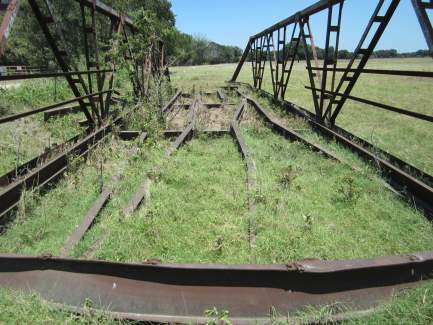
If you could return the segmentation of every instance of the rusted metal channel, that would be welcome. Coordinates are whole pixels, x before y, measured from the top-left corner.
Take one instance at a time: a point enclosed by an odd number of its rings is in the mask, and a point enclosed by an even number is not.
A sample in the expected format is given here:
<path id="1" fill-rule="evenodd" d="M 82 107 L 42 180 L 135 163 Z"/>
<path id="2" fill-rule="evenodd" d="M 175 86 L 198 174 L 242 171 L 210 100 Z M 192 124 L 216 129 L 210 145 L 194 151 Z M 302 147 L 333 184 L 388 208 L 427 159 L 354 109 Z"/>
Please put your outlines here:
<path id="1" fill-rule="evenodd" d="M 294 141 L 298 141 L 303 144 L 310 148 L 314 151 L 324 155 L 325 157 L 341 162 L 341 159 L 337 157 L 332 153 L 320 146 L 309 141 L 293 130 L 287 127 L 282 125 L 277 121 L 271 117 L 267 111 L 255 100 L 242 94 L 242 93 L 238 91 L 238 94 L 242 97 L 246 99 L 248 103 L 252 105 L 260 115 L 264 118 L 267 123 L 269 123 L 273 130 L 286 137 Z"/>
<path id="2" fill-rule="evenodd" d="M 119 133 L 119 137 L 124 141 L 131 141 L 136 139 L 140 136 L 140 141 L 144 140 L 143 136 L 147 136 L 147 133 L 140 131 L 132 131 L 128 130 L 126 131 L 120 131 Z M 209 130 L 206 129 L 198 131 L 202 134 L 206 134 L 214 136 L 223 136 L 228 135 L 230 134 L 230 130 L 226 129 L 216 130 Z M 166 138 L 178 137 L 182 134 L 183 130 L 167 130 L 167 129 L 162 132 L 162 135 Z"/>
<path id="3" fill-rule="evenodd" d="M 123 211 L 123 216 L 128 216 L 134 212 L 144 200 L 149 200 L 150 198 L 150 187 L 151 183 L 150 179 L 146 178 L 144 182 L 139 186 L 139 188 L 128 203 L 126 207 Z"/>
<path id="4" fill-rule="evenodd" d="M 0 81 L 8 81 L 23 80 L 32 79 L 51 78 L 67 76 L 72 76 L 83 75 L 94 74 L 98 71 L 90 70 L 88 71 L 80 71 L 62 72 L 54 71 L 38 73 L 21 74 L 1 75 L 0 77 Z M 115 71 L 108 69 L 104 69 L 106 70 L 100 70 L 101 73 L 113 72 Z"/>
<path id="5" fill-rule="evenodd" d="M 206 311 L 215 308 L 229 311 L 230 320 L 237 324 L 253 324 L 271 320 L 271 309 L 284 320 L 295 321 L 287 316 L 307 308 L 331 305 L 337 302 L 353 310 L 366 310 L 377 305 L 400 289 L 410 287 L 423 280 L 429 279 L 433 268 L 433 251 L 406 256 L 397 256 L 363 260 L 339 261 L 324 261 L 312 260 L 286 265 L 250 265 L 246 266 L 162 264 L 125 264 L 108 262 L 40 257 L 0 256 L 0 287 L 38 293 L 49 301 L 80 309 L 88 301 L 92 301 L 93 308 L 104 310 L 116 317 L 135 320 L 174 323 L 203 322 Z M 344 318 L 344 314 L 334 316 Z"/>
<path id="6" fill-rule="evenodd" d="M 182 91 L 178 91 L 174 96 L 161 110 L 163 114 L 167 113 L 172 107 L 174 104 L 178 99 L 178 98 L 182 96 Z"/>
<path id="7" fill-rule="evenodd" d="M 142 142 L 147 139 L 148 134 L 146 133 L 148 132 L 138 131 L 123 130 L 118 133 L 118 134 L 121 140 L 126 141 L 130 141 L 138 139 L 139 142 Z"/>
<path id="8" fill-rule="evenodd" d="M 108 91 L 104 91 L 83 96 L 75 98 L 58 103 L 47 106 L 37 109 L 32 110 L 30 111 L 12 115 L 0 118 L 0 124 L 10 122 L 29 116 L 39 113 L 49 111 L 55 108 L 56 108 L 79 101 L 92 98 L 95 96 L 110 93 L 113 91 L 111 90 L 106 90 Z"/>
<path id="9" fill-rule="evenodd" d="M 256 166 L 251 156 L 250 156 L 248 147 L 240 131 L 240 122 L 246 106 L 246 102 L 244 100 L 235 114 L 231 123 L 231 133 L 237 144 L 240 152 L 245 163 L 247 178 L 247 189 L 249 213 L 248 225 L 250 253 L 253 262 L 256 262 L 256 234 L 255 213 L 257 207 L 255 197 L 257 185 L 257 171 Z"/>
<path id="10" fill-rule="evenodd" d="M 74 247 L 81 239 L 90 228 L 94 222 L 99 213 L 109 200 L 112 194 L 112 187 L 103 190 L 87 213 L 85 217 L 81 222 L 76 228 L 73 234 L 70 236 L 60 252 L 60 256 L 64 257 L 68 256 Z"/>
<path id="11" fill-rule="evenodd" d="M 44 120 L 45 122 L 51 119 L 51 118 L 64 116 L 73 113 L 77 113 L 81 112 L 80 106 L 78 105 L 73 105 L 71 106 L 62 107 L 58 108 L 49 110 L 44 112 Z"/>
<path id="12" fill-rule="evenodd" d="M 167 155 L 170 156 L 183 144 L 187 141 L 192 138 L 195 128 L 197 111 L 199 108 L 198 98 L 195 98 L 191 106 L 188 121 L 189 119 L 189 123 L 188 125 L 185 129 L 179 136 L 167 151 Z"/>
<path id="13" fill-rule="evenodd" d="M 226 98 L 222 90 L 218 89 L 217 91 L 217 95 L 221 102 L 223 102 L 227 99 Z"/>
<path id="14" fill-rule="evenodd" d="M 47 184 L 56 180 L 67 170 L 69 162 L 69 158 L 75 156 L 85 156 L 88 152 L 108 135 L 113 130 L 113 125 L 121 124 L 122 118 L 118 117 L 111 123 L 101 127 L 73 143 L 72 143 L 63 151 L 50 158 L 41 165 L 38 165 L 38 158 L 28 162 L 28 166 L 36 166 L 31 170 L 22 170 L 22 175 L 4 188 L 0 193 L 0 225 L 4 223 L 3 216 L 17 206 L 21 198 L 22 191 L 37 187 L 42 187 Z M 1 179 L 9 179 L 9 173 Z"/>
<path id="15" fill-rule="evenodd" d="M 410 202 L 423 211 L 427 218 L 433 219 L 433 177 L 423 172 L 415 167 L 366 141 L 339 127 L 335 126 L 331 129 L 315 120 L 314 115 L 305 109 L 285 100 L 277 100 L 268 92 L 260 90 L 259 93 L 275 103 L 280 105 L 289 112 L 304 118 L 310 124 L 314 130 L 327 138 L 332 139 L 355 153 L 368 162 L 379 168 L 386 181 Z M 248 84 L 241 84 L 246 86 L 254 89 Z"/>

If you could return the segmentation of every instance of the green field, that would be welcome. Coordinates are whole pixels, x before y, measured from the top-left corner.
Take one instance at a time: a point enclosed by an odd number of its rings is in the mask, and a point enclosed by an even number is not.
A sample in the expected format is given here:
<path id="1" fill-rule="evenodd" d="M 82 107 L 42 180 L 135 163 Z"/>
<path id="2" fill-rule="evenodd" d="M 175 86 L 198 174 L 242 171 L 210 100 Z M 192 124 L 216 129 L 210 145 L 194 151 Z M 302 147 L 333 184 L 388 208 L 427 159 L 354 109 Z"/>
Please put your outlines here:
<path id="1" fill-rule="evenodd" d="M 337 120 L 338 125 L 408 162 L 428 173 L 433 175 L 433 134 L 430 122 L 422 121 L 362 104 L 349 100 Z M 401 108 L 433 116 L 433 100 L 431 96 L 433 85 L 429 78 L 400 77 L 373 75 L 362 75 L 352 94 L 359 97 L 381 102 Z M 220 86 L 224 81 L 230 80 L 237 64 L 224 64 L 213 66 L 177 67 L 172 69 L 174 85 L 190 88 L 193 86 L 205 88 Z M 311 92 L 305 88 L 309 83 L 304 61 L 295 64 L 288 90 L 286 95 L 286 99 L 312 111 L 313 107 Z M 366 68 L 406 70 L 433 71 L 433 64 L 430 58 L 423 59 L 382 59 L 370 60 Z M 247 62 L 239 76 L 238 81 L 252 83 L 251 64 Z M 263 83 L 263 90 L 272 91 L 272 85 L 267 66 Z M 344 67 L 347 62 L 341 61 L 339 66 Z"/>

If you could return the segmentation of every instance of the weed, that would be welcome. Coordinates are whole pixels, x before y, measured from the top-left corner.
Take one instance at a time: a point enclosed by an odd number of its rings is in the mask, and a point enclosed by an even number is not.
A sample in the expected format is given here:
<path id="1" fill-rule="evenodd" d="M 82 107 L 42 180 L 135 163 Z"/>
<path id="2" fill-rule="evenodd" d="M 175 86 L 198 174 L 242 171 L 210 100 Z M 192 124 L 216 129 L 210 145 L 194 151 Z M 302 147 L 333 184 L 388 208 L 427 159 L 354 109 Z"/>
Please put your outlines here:
<path id="1" fill-rule="evenodd" d="M 338 202 L 345 203 L 356 203 L 360 195 L 360 190 L 355 178 L 352 176 L 348 175 L 344 175 L 338 182 L 337 195 L 335 200 Z"/>
<path id="2" fill-rule="evenodd" d="M 281 170 L 281 174 L 279 182 L 284 188 L 288 188 L 292 183 L 294 179 L 295 179 L 297 174 L 296 173 L 294 170 L 293 166 L 289 165 L 288 167 L 284 168 Z"/>
<path id="3" fill-rule="evenodd" d="M 206 322 L 206 325 L 231 325 L 232 323 L 229 316 L 230 315 L 229 311 L 225 310 L 220 310 L 215 307 L 213 309 L 207 310 L 205 312 L 205 316 L 211 319 Z"/>

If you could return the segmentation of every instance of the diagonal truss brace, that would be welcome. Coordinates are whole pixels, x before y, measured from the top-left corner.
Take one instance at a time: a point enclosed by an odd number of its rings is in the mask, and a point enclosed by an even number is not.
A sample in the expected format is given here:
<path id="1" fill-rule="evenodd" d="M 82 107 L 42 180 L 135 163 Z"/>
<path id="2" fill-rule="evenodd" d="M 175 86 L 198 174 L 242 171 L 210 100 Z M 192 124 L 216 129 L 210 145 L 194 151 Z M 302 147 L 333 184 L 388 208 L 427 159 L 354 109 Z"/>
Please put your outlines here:
<path id="1" fill-rule="evenodd" d="M 420 24 L 430 51 L 431 56 L 433 57 L 433 29 L 431 21 L 427 13 L 427 10 L 433 10 L 433 0 L 429 0 L 427 2 L 420 0 L 411 0 L 416 14 Z"/>
<path id="2" fill-rule="evenodd" d="M 370 57 L 383 34 L 389 22 L 400 2 L 400 0 L 392 0 L 384 6 L 386 0 L 379 0 L 378 4 L 354 53 L 354 54 L 340 80 L 335 92 L 331 97 L 326 111 L 324 116 L 329 116 L 328 121 L 331 125 L 334 125 L 337 117 L 341 111 L 347 99 L 357 82 Z M 367 38 L 374 29 L 376 24 L 376 29 L 372 34 L 371 38 L 367 43 Z M 379 14 L 383 8 L 386 8 L 386 12 L 383 16 Z M 337 96 L 335 93 L 343 93 L 343 94 L 338 101 Z M 354 68 L 356 70 L 351 76 L 349 70 Z M 358 57 L 362 57 L 359 61 L 355 62 Z"/>
<path id="3" fill-rule="evenodd" d="M 56 38 L 52 33 L 48 25 L 55 23 L 53 10 L 49 0 L 44 0 L 45 4 L 47 8 L 48 14 L 44 15 L 39 5 L 36 0 L 28 0 L 31 8 L 52 50 L 58 64 L 65 73 L 72 71 L 68 62 L 70 56 L 66 47 L 62 33 L 57 27 L 54 27 L 58 33 L 57 39 L 60 38 L 60 40 L 56 40 Z M 81 75 L 76 78 L 70 75 L 65 75 L 66 79 L 72 91 L 77 98 L 82 97 L 82 95 L 77 85 L 80 84 L 87 95 L 90 94 Z M 78 102 L 90 125 L 95 125 L 95 121 L 90 113 L 84 100 L 80 99 Z M 90 105 L 92 109 L 93 114 L 97 114 L 96 108 L 91 98 L 89 98 Z M 63 43 L 63 49 L 59 48 L 59 43 Z"/>

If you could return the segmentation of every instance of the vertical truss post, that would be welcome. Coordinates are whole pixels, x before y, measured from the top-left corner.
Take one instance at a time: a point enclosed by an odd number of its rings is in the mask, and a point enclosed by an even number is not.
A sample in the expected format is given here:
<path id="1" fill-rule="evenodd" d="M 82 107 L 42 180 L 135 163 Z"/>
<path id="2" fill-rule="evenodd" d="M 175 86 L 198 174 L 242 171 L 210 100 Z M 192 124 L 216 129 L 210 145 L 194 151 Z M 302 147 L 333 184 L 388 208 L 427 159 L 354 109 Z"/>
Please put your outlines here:
<path id="1" fill-rule="evenodd" d="M 281 91 L 282 85 L 282 79 L 281 77 L 284 73 L 284 65 L 286 54 L 286 45 L 287 29 L 287 25 L 282 28 L 278 29 L 277 35 L 277 39 L 276 62 L 276 76 L 275 78 L 276 90 L 274 94 L 275 98 L 280 98 Z"/>
<path id="2" fill-rule="evenodd" d="M 96 26 L 96 0 L 93 0 L 90 9 L 91 22 L 89 26 L 86 18 L 86 6 L 82 3 L 80 3 L 81 14 L 82 18 L 82 25 L 84 45 L 87 71 L 96 71 L 96 84 L 98 92 L 102 92 L 103 88 L 103 77 L 100 72 L 99 48 L 98 45 L 98 34 Z M 98 94 L 99 102 L 99 113 L 103 120 L 105 118 L 105 114 L 103 94 Z M 90 93 L 93 93 L 92 76 L 89 72 L 88 77 L 88 85 Z M 91 100 L 94 101 L 93 97 Z"/>
<path id="3" fill-rule="evenodd" d="M 262 73 L 264 69 L 262 66 L 263 46 L 264 46 L 263 37 L 259 38 L 261 39 L 257 39 L 256 50 L 256 58 L 255 56 L 256 64 L 256 73 L 255 88 L 260 89 L 261 89 L 261 86 L 263 75 Z"/>
<path id="4" fill-rule="evenodd" d="M 283 70 L 281 76 L 281 86 L 280 95 L 282 99 L 284 99 L 291 74 L 296 58 L 299 47 L 301 34 L 299 33 L 297 37 L 295 37 L 297 28 L 299 24 L 297 20 L 294 25 L 290 42 L 284 59 Z M 287 65 L 290 59 L 290 64 L 287 70 Z"/>
<path id="5" fill-rule="evenodd" d="M 61 29 L 56 26 L 57 37 L 53 35 L 48 25 L 51 24 L 55 24 L 55 19 L 51 3 L 47 0 L 44 0 L 45 5 L 48 13 L 45 16 L 42 12 L 41 9 L 36 0 L 28 0 L 31 8 L 37 20 L 54 55 L 58 64 L 63 72 L 72 72 L 68 62 L 71 60 L 69 52 Z M 70 74 L 66 75 L 66 79 L 75 97 L 83 97 L 77 85 L 80 84 L 87 95 L 89 93 L 81 75 L 74 77 Z M 78 102 L 90 125 L 94 127 L 95 122 L 87 107 L 88 106 L 82 98 Z M 90 106 L 93 112 L 97 116 L 99 121 L 99 116 L 91 98 L 89 98 Z M 59 41 L 62 45 L 64 49 L 59 49 Z"/>
<path id="6" fill-rule="evenodd" d="M 431 22 L 429 17 L 427 13 L 427 9 L 433 10 L 433 0 L 429 0 L 429 2 L 425 2 L 421 0 L 411 0 L 416 14 L 430 51 L 430 54 L 433 58 L 433 30 Z"/>
<path id="7" fill-rule="evenodd" d="M 271 79 L 273 88 L 274 98 L 277 94 L 276 93 L 276 82 L 277 80 L 275 76 L 276 70 L 277 69 L 274 69 L 273 61 L 276 59 L 275 54 L 275 50 L 273 33 L 269 33 L 266 38 L 267 42 L 267 54 L 269 62 L 271 75 Z"/>
<path id="8" fill-rule="evenodd" d="M 120 19 L 116 19 L 112 18 L 111 21 L 110 31 L 110 35 L 112 35 L 116 34 L 116 38 L 114 39 L 113 48 L 114 49 L 118 49 L 119 43 L 119 36 L 121 35 L 121 31 L 123 27 L 122 20 Z M 115 74 L 116 66 L 116 61 L 112 57 L 110 61 L 111 63 L 111 71 L 108 76 L 108 89 L 111 90 L 113 89 L 114 78 Z M 105 109 L 106 115 L 107 117 L 109 113 L 110 103 L 111 105 L 112 92 L 108 92 L 107 95 L 105 102 Z M 112 37 L 109 38 L 112 39 Z"/>
<path id="9" fill-rule="evenodd" d="M 384 32 L 389 22 L 400 2 L 400 0 L 390 0 L 384 17 L 379 14 L 384 4 L 384 0 L 380 0 L 368 24 L 359 44 L 356 49 L 353 56 L 341 78 L 335 93 L 341 93 L 344 88 L 343 95 L 340 100 L 336 100 L 337 95 L 333 94 L 330 99 L 325 116 L 330 116 L 329 123 L 334 126 L 337 117 L 360 76 L 376 46 Z M 378 24 L 377 28 L 368 44 L 365 44 L 368 36 L 374 24 Z M 350 71 L 355 63 L 355 60 L 360 56 L 362 56 L 360 60 L 356 63 L 355 71 L 352 76 L 349 76 Z M 331 107 L 336 106 L 333 112 Z M 362 46 L 367 45 L 366 48 Z"/>
<path id="10" fill-rule="evenodd" d="M 254 87 L 256 87 L 255 80 L 256 82 L 257 68 L 257 62 L 256 58 L 257 56 L 257 52 L 256 45 L 257 41 L 255 38 L 254 40 L 250 40 L 249 45 L 250 43 L 250 56 L 251 60 L 252 70 L 253 79 Z M 236 80 L 237 78 L 238 73 L 235 72 L 236 79 L 233 80 Z"/>
<path id="11" fill-rule="evenodd" d="M 257 89 L 261 89 L 262 85 L 265 67 L 266 61 L 266 55 L 264 55 L 264 49 L 267 45 L 266 44 L 267 36 L 263 36 L 257 39 L 256 38 L 255 51 L 255 56 L 254 58 L 255 62 L 254 87 Z"/>
<path id="12" fill-rule="evenodd" d="M 338 59 L 339 41 L 341 25 L 342 10 L 343 8 L 344 0 L 339 3 L 335 4 L 330 3 L 328 9 L 327 32 L 326 36 L 325 49 L 323 64 L 323 70 L 320 94 L 320 103 L 319 107 L 320 115 L 320 121 L 324 122 L 323 112 L 325 108 L 325 101 L 329 96 L 326 91 L 327 87 L 328 77 L 328 65 L 333 67 L 332 75 L 331 88 L 331 92 L 334 92 L 335 86 L 336 71 Z M 333 10 L 338 4 L 338 13 L 337 24 L 333 26 Z M 331 53 L 331 34 L 335 32 L 335 40 L 333 48 L 333 53 Z"/>
<path id="13" fill-rule="evenodd" d="M 313 44 L 315 44 L 311 42 L 312 37 L 311 33 L 311 29 L 309 27 L 309 17 L 301 18 L 299 23 L 300 27 L 300 31 L 301 37 L 303 43 L 307 68 L 312 91 L 313 102 L 316 114 L 316 118 L 320 119 L 321 114 L 320 111 L 317 91 L 315 85 L 315 80 L 316 74 L 312 72 L 311 60 L 310 55 L 308 49 L 308 44 L 307 39 L 309 39 L 311 43 L 312 52 L 314 57 L 315 50 L 313 52 Z M 309 31 L 307 34 L 305 31 L 305 27 L 306 25 Z M 317 60 L 317 54 L 315 59 Z"/>

